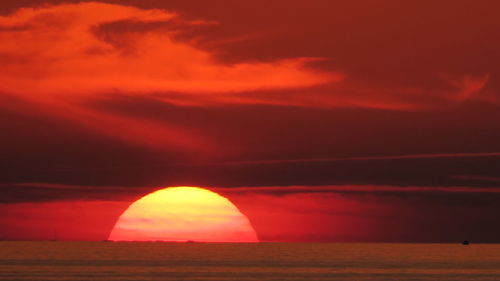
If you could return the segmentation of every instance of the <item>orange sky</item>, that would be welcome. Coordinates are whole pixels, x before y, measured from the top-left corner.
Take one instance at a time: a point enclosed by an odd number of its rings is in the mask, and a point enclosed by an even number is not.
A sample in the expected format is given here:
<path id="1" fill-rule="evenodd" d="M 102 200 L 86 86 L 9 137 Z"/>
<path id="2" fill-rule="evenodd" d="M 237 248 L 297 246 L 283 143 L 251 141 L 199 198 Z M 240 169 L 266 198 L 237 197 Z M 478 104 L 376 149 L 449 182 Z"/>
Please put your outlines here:
<path id="1" fill-rule="evenodd" d="M 0 4 L 0 168 L 1 210 L 0 229 L 0 239 L 47 239 L 55 228 L 34 223 L 42 217 L 61 228 L 68 219 L 67 209 L 78 210 L 68 216 L 99 216 L 87 210 L 96 204 L 114 215 L 135 198 L 159 187 L 185 185 L 240 190 L 230 196 L 240 204 L 265 240 L 322 241 L 326 240 L 381 241 L 409 240 L 446 241 L 451 232 L 465 232 L 481 241 L 499 241 L 500 228 L 491 226 L 500 198 L 495 189 L 500 181 L 499 80 L 500 4 L 493 0 L 395 1 L 320 1 L 233 1 L 137 0 L 92 2 L 19 0 Z M 113 218 L 106 216 L 92 232 L 81 236 L 76 230 L 60 237 L 65 239 L 102 240 Z M 410 227 L 391 212 L 414 218 L 416 227 Z M 351 191 L 331 186 L 362 186 Z M 464 222 L 455 222 L 456 213 L 464 214 Z M 266 197 L 265 206 L 252 199 Z"/>

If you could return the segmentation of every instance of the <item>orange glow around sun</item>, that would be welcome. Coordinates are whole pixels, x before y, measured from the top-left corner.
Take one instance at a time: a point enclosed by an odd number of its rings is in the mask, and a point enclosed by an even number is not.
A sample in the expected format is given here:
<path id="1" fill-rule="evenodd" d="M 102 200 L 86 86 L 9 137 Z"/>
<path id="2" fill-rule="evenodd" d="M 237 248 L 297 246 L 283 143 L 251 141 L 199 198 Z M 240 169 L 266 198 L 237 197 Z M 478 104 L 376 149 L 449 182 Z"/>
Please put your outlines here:
<path id="1" fill-rule="evenodd" d="M 179 242 L 186 241 L 209 242 L 259 242 L 256 234 L 247 217 L 239 211 L 237 207 L 224 197 L 206 189 L 195 187 L 169 187 L 149 194 L 136 201 L 120 216 L 109 237 L 110 241 L 175 241 Z"/>

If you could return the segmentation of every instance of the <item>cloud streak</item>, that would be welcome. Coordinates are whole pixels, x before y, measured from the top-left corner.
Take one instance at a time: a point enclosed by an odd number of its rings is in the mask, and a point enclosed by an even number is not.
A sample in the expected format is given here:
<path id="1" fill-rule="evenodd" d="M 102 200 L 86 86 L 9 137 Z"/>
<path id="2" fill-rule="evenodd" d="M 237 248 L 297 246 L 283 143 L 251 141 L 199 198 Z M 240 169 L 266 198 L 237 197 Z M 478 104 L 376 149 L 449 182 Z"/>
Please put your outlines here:
<path id="1" fill-rule="evenodd" d="M 265 160 L 238 161 L 221 163 L 212 165 L 230 165 L 228 166 L 237 165 L 262 165 L 271 164 L 294 163 L 306 163 L 325 162 L 348 161 L 360 161 L 383 160 L 394 160 L 417 159 L 425 159 L 448 158 L 465 158 L 488 157 L 500 157 L 500 153 L 494 152 L 489 152 L 485 153 L 447 153 L 425 154 L 392 155 L 388 156 L 372 156 L 350 157 L 317 158 L 297 159 L 287 159 Z"/>
<path id="2" fill-rule="evenodd" d="M 438 186 L 400 186 L 378 185 L 322 185 L 316 186 L 295 185 L 291 186 L 272 186 L 232 187 L 203 187 L 219 193 L 224 194 L 230 197 L 234 195 L 246 195 L 286 196 L 297 194 L 316 194 L 320 193 L 329 194 L 355 194 L 359 195 L 374 194 L 381 196 L 385 194 L 390 195 L 419 194 L 425 193 L 440 194 L 444 193 L 453 194 L 475 194 L 500 193 L 500 188 L 494 187 Z M 107 200 L 111 198 L 124 201 L 136 200 L 142 196 L 165 187 L 135 187 L 113 186 L 91 186 L 64 184 L 44 183 L 14 183 L 12 184 L 0 184 L 0 188 L 4 195 L 0 203 L 41 202 L 48 201 L 81 200 Z"/>

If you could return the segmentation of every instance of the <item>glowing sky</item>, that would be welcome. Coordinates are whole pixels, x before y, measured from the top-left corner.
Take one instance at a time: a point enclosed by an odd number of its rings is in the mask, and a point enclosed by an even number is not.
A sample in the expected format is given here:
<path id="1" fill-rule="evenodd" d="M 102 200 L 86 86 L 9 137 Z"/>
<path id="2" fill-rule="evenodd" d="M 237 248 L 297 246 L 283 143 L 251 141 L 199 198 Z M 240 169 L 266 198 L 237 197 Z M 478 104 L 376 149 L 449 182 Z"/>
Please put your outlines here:
<path id="1" fill-rule="evenodd" d="M 248 217 L 262 241 L 460 241 L 464 239 L 499 243 L 500 228 L 496 222 L 500 204 L 500 106 L 500 38 L 500 4 L 495 0 L 389 1 L 286 0 L 268 1 L 197 0 L 51 1 L 18 0 L 0 2 L 0 239 L 37 239 L 106 240 L 118 216 L 132 202 L 163 186 L 205 186 L 227 197 Z"/>

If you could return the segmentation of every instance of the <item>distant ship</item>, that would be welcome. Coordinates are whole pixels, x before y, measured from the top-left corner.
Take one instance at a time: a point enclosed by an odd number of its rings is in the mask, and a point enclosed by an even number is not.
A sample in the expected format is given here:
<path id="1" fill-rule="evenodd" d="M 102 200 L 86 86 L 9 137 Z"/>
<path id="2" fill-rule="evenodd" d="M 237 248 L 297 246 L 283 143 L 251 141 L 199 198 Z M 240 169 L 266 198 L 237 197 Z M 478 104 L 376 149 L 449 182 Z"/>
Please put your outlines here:
<path id="1" fill-rule="evenodd" d="M 464 240 L 462 243 L 462 245 L 468 245 L 471 243 L 467 240 Z"/>

